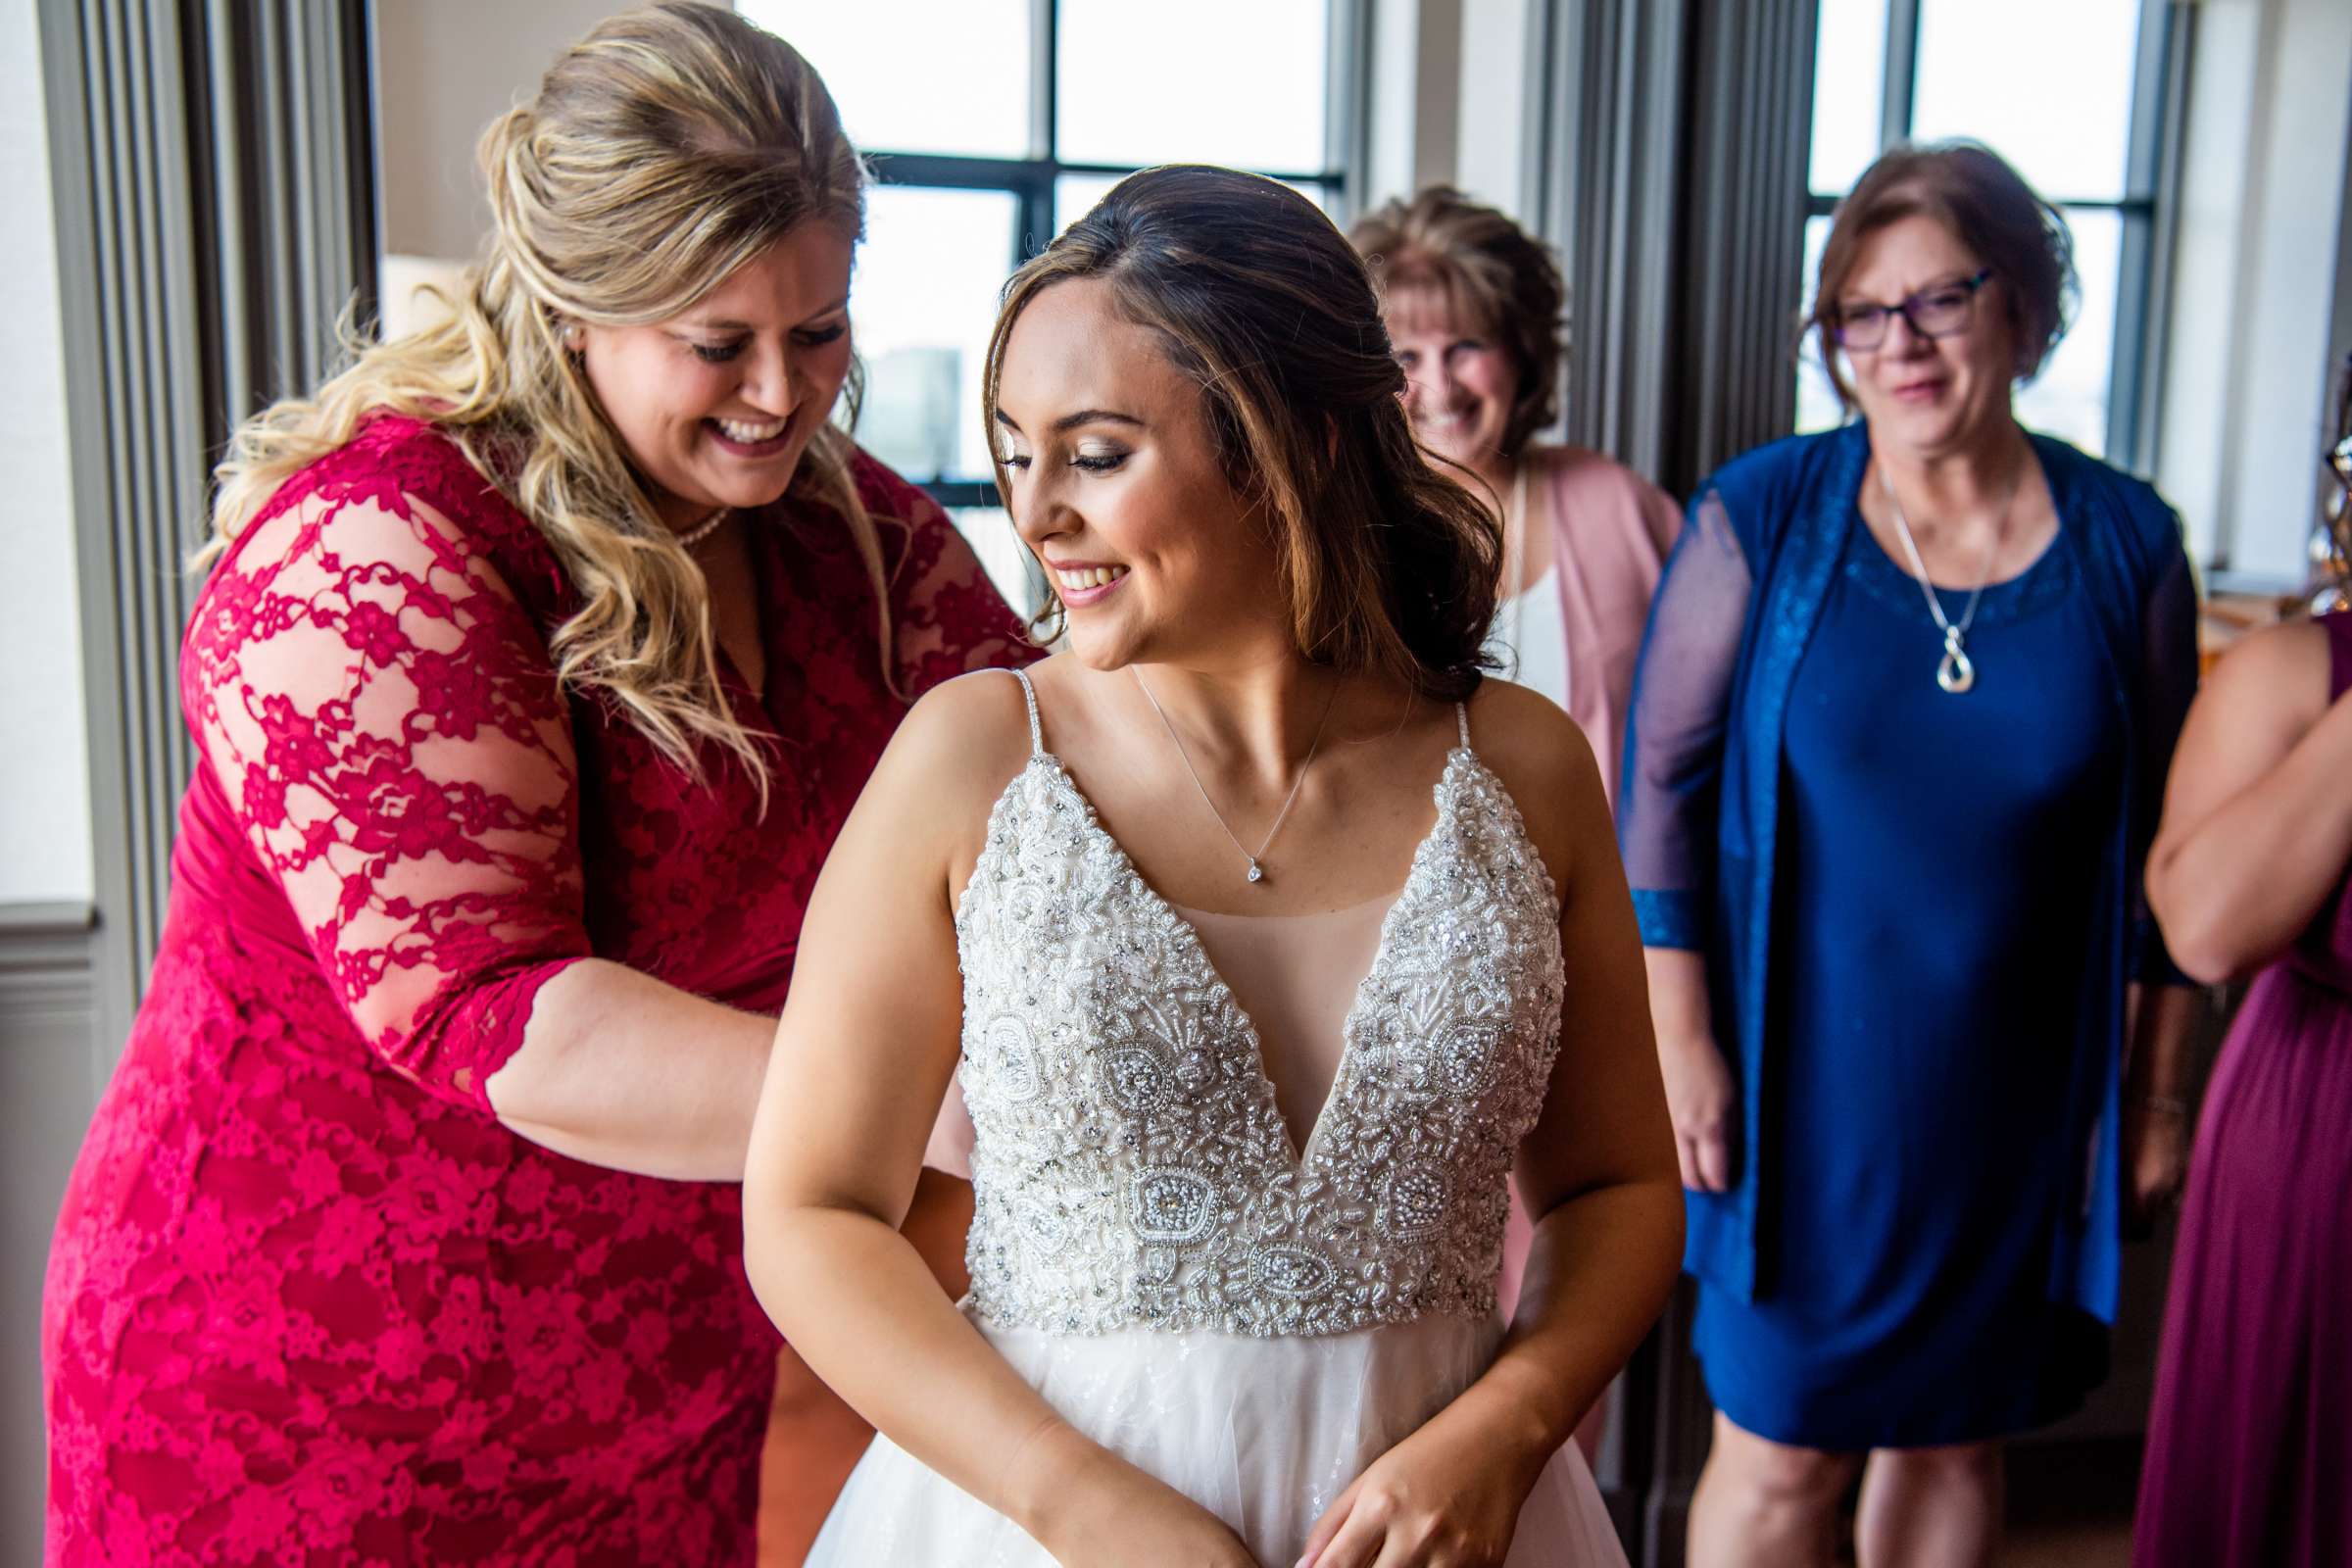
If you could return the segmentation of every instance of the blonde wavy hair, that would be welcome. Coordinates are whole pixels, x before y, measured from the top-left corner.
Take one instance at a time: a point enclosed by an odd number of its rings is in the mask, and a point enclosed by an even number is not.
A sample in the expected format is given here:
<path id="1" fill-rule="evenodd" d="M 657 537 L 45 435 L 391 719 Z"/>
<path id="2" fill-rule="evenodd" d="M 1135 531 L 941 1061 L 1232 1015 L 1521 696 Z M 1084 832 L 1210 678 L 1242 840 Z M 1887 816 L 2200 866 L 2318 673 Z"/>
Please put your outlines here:
<path id="1" fill-rule="evenodd" d="M 716 742 L 766 781 L 757 740 L 732 718 L 719 679 L 706 578 L 666 525 L 563 337 L 566 323 L 642 324 L 675 318 L 803 223 L 829 222 L 860 238 L 866 175 L 820 76 L 790 45 L 724 9 L 673 0 L 610 19 L 556 61 L 533 99 L 490 124 L 478 150 L 496 224 L 482 258 L 466 272 L 448 321 L 393 342 L 353 345 L 354 362 L 310 397 L 283 400 L 241 425 L 215 472 L 214 534 L 199 562 L 225 551 L 292 475 L 349 441 L 367 418 L 390 412 L 439 426 L 547 539 L 582 603 L 550 639 L 558 676 L 566 689 L 605 696 L 671 761 L 700 777 L 700 744 Z M 887 583 L 876 521 L 858 498 L 849 433 L 828 422 L 810 443 L 788 491 L 844 516 L 876 594 L 885 681 L 892 685 Z"/>

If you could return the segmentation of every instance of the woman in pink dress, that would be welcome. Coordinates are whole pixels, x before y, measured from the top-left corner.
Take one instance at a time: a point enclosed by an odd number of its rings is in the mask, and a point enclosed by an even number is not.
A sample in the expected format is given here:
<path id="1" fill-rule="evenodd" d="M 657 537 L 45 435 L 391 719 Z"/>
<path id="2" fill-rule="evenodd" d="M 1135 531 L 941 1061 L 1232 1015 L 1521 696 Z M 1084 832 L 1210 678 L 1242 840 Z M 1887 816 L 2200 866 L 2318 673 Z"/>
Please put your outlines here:
<path id="1" fill-rule="evenodd" d="M 610 21 L 568 53 L 482 144 L 497 233 L 445 326 L 368 350 L 344 375 L 244 426 L 220 471 L 212 569 L 186 633 L 180 679 L 199 762 L 183 807 L 169 919 L 144 1005 L 67 1191 L 47 1280 L 48 1562 L 750 1564 L 780 1343 L 743 1281 L 739 1193 L 751 1117 L 817 867 L 909 698 L 955 672 L 1027 658 L 1017 626 L 939 510 L 827 424 L 852 360 L 846 305 L 863 178 L 822 84 L 795 52 L 726 10 L 671 4 Z M 786 1554 L 812 1530 L 861 1441 L 812 1383 L 785 1391 L 797 1418 L 772 1524 Z M 969 1198 L 935 1183 L 914 1221 L 956 1250 Z"/>
<path id="2" fill-rule="evenodd" d="M 1649 604 L 1682 520 L 1679 507 L 1656 485 L 1598 452 L 1534 440 L 1558 415 L 1567 288 L 1549 250 L 1504 214 L 1439 184 L 1359 219 L 1349 234 L 1382 290 L 1384 316 L 1407 382 L 1406 407 L 1416 440 L 1503 517 L 1503 581 L 1493 638 L 1509 677 L 1550 698 L 1578 721 L 1600 760 L 1604 786 L 1614 797 L 1625 720 Z"/>

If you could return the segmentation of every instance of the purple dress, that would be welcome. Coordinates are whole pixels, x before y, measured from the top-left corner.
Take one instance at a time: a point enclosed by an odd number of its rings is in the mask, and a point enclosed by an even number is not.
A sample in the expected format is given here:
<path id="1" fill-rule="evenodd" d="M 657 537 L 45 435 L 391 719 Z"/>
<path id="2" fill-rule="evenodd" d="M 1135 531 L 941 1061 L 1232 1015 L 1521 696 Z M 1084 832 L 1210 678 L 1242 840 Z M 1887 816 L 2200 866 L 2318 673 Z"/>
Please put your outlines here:
<path id="1" fill-rule="evenodd" d="M 2173 1278 L 2135 1531 L 2135 1563 L 2185 1568 L 2337 1568 L 2352 1561 L 2352 883 L 2340 887 L 2297 944 L 2257 977 L 2218 1063 L 2198 1130 Z M 2352 613 L 2324 617 L 2331 644 L 2331 697 L 2352 686 Z"/>

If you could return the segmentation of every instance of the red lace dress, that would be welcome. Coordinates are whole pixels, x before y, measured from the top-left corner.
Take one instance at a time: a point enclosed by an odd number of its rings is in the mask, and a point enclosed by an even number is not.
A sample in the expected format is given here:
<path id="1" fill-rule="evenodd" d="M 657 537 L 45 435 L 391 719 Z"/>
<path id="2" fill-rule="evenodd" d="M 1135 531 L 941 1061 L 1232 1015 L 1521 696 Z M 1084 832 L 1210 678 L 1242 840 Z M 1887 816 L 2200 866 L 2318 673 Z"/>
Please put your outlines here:
<path id="1" fill-rule="evenodd" d="M 871 590 L 838 518 L 802 509 L 752 530 L 768 676 L 763 699 L 728 674 L 737 715 L 771 743 L 772 795 L 764 815 L 746 770 L 714 760 L 707 786 L 669 765 L 605 705 L 559 694 L 545 641 L 572 601 L 545 542 L 429 425 L 385 417 L 288 484 L 206 584 L 185 637 L 181 692 L 202 759 L 182 807 L 168 921 L 145 1004 L 71 1179 L 53 1248 L 44 1315 L 51 1564 L 748 1564 L 778 1342 L 742 1273 L 739 1188 L 619 1175 L 544 1151 L 492 1119 L 483 1082 L 517 1047 L 538 987 L 581 957 L 604 956 L 728 1004 L 771 1013 L 782 1005 L 808 895 L 832 839 L 904 710 L 879 675 Z M 1024 661 L 1015 623 L 937 507 L 862 457 L 858 481 L 889 546 L 900 672 L 910 694 L 972 666 Z"/>

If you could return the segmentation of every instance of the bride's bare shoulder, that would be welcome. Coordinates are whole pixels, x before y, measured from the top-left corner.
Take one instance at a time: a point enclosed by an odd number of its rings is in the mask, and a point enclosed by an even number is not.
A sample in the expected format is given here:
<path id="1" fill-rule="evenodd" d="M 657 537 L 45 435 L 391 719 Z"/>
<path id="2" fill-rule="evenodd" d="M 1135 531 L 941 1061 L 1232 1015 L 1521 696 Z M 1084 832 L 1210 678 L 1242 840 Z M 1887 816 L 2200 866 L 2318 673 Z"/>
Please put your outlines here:
<path id="1" fill-rule="evenodd" d="M 1605 851 L 1614 857 L 1614 835 L 1597 759 L 1581 726 L 1547 697 L 1510 682 L 1491 678 L 1483 682 L 1468 704 L 1471 747 L 1509 791 L 1538 849 L 1564 887 L 1564 871 L 1581 857 Z"/>
<path id="2" fill-rule="evenodd" d="M 987 668 L 946 680 L 919 699 L 903 719 L 875 774 L 874 786 L 888 793 L 896 804 L 915 808 L 938 820 L 953 822 L 967 814 L 958 808 L 977 805 L 984 818 L 988 807 L 1025 763 L 1030 752 L 1030 732 L 1022 682 L 1008 669 Z"/>

